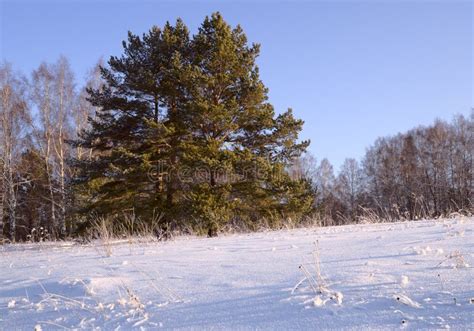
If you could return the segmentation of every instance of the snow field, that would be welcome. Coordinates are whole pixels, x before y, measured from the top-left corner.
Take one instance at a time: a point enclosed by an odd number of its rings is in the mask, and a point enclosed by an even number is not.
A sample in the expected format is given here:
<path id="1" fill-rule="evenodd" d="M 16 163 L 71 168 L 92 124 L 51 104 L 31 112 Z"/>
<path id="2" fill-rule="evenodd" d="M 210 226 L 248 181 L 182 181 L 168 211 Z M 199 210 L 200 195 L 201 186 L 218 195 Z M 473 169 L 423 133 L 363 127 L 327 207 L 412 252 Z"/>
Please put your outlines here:
<path id="1" fill-rule="evenodd" d="M 0 330 L 37 330 L 92 329 L 111 330 L 145 329 L 264 329 L 271 330 L 294 329 L 459 329 L 474 329 L 474 219 L 459 217 L 455 219 L 288 230 L 261 233 L 228 235 L 215 238 L 180 238 L 167 242 L 149 242 L 119 241 L 111 243 L 111 256 L 107 257 L 100 242 L 82 246 L 73 242 L 6 245 L 0 247 Z"/>

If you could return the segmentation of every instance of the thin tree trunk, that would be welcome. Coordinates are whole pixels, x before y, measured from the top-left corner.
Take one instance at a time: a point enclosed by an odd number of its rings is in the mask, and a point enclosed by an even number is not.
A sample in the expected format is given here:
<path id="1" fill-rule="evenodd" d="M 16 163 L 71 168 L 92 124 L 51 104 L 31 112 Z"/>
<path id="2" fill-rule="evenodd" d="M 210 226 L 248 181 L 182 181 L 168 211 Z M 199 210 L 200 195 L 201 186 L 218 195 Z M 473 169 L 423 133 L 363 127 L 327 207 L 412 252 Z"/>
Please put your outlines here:
<path id="1" fill-rule="evenodd" d="M 3 180 L 1 180 L 1 185 L 0 190 L 1 188 L 0 197 L 0 243 L 2 243 L 4 238 L 4 233 L 3 235 L 4 227 L 4 195 Z"/>
<path id="2" fill-rule="evenodd" d="M 7 209 L 7 216 L 9 224 L 9 238 L 13 241 L 15 240 L 16 222 L 16 201 L 13 178 L 12 160 L 13 120 L 13 116 L 10 102 L 11 96 L 11 89 L 8 85 L 3 88 L 2 95 L 2 106 L 3 110 L 2 115 L 2 124 L 3 140 L 2 144 L 3 156 L 3 168 L 2 172 L 3 186 L 3 195 L 4 199 L 1 205 L 5 204 Z"/>
<path id="3" fill-rule="evenodd" d="M 14 188 L 13 175 L 11 165 L 11 151 L 10 149 L 9 161 L 9 165 L 7 170 L 8 194 L 8 208 L 9 230 L 9 236 L 12 241 L 15 241 L 16 237 L 16 209 L 17 205 L 16 196 Z"/>
<path id="4" fill-rule="evenodd" d="M 65 168 L 64 153 L 62 135 L 61 133 L 59 140 L 60 147 L 59 150 L 60 172 L 60 188 L 61 192 L 60 215 L 60 232 L 63 236 L 66 232 L 66 224 L 65 220 L 66 216 L 66 201 L 65 172 Z"/>
<path id="5" fill-rule="evenodd" d="M 55 204 L 54 191 L 53 182 L 50 164 L 49 162 L 50 154 L 50 141 L 49 132 L 47 132 L 46 144 L 45 163 L 48 181 L 49 197 L 50 201 L 51 221 L 52 226 L 54 229 L 57 227 L 56 216 Z"/>

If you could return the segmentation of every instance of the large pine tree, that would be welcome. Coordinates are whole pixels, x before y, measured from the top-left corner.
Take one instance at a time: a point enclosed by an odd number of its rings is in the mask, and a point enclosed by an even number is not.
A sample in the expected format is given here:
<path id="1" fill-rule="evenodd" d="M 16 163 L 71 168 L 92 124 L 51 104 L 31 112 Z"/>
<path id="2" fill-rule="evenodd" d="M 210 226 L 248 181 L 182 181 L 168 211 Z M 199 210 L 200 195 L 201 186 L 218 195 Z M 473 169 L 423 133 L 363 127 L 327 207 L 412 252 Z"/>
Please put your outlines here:
<path id="1" fill-rule="evenodd" d="M 80 139 L 74 143 L 80 146 L 93 149 L 95 156 L 92 160 L 76 160 L 76 165 L 80 172 L 76 182 L 90 194 L 85 204 L 85 211 L 93 210 L 101 214 L 112 214 L 133 209 L 140 215 L 148 215 L 158 208 L 165 208 L 165 190 L 170 188 L 163 187 L 163 181 L 154 181 L 162 174 L 155 174 L 153 169 L 163 169 L 156 166 L 157 162 L 170 160 L 177 149 L 170 148 L 175 144 L 177 135 L 181 129 L 174 119 L 178 116 L 172 112 L 178 106 L 181 95 L 175 83 L 176 79 L 175 68 L 182 66 L 180 57 L 186 54 L 189 42 L 188 30 L 179 19 L 174 27 L 167 23 L 163 29 L 154 27 L 141 38 L 129 32 L 128 41 L 123 42 L 124 54 L 120 57 L 110 57 L 108 68 L 101 68 L 102 77 L 106 85 L 99 89 L 88 89 L 90 102 L 99 109 L 94 119 L 89 119 L 91 126 L 80 135 Z"/>
<path id="2" fill-rule="evenodd" d="M 312 204 L 311 185 L 303 180 L 290 178 L 286 170 L 293 160 L 302 154 L 310 142 L 298 142 L 298 135 L 304 122 L 294 118 L 291 109 L 277 116 L 268 99 L 268 90 L 260 80 L 256 59 L 259 54 L 259 45 L 248 45 L 247 38 L 239 26 L 232 29 L 217 12 L 210 17 L 206 17 L 197 34 L 191 38 L 183 22 L 178 20 L 174 26 L 167 23 L 163 29 L 155 27 L 141 38 L 129 33 L 128 41 L 123 43 L 124 53 L 120 58 L 111 57 L 108 68 L 101 69 L 106 86 L 99 90 L 90 90 L 90 102 L 100 109 L 95 120 L 91 120 L 91 129 L 83 132 L 76 144 L 96 150 L 94 159 L 77 163 L 81 175 L 78 182 L 91 193 L 85 205 L 99 213 L 116 213 L 126 209 L 134 209 L 135 213 L 145 216 L 158 212 L 164 213 L 166 221 L 174 221 L 212 234 L 231 221 L 253 228 L 263 219 L 274 221 L 290 217 L 300 217 L 310 211 Z"/>

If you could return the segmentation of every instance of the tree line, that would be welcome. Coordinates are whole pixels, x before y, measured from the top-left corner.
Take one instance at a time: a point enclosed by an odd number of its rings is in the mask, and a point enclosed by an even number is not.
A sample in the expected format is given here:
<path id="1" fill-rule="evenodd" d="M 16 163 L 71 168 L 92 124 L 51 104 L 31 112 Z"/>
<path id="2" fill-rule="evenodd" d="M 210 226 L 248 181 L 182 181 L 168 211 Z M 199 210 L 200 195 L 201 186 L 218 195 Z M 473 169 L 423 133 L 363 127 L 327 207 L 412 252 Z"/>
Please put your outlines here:
<path id="1" fill-rule="evenodd" d="M 47 232 L 50 236 L 63 237 L 72 233 L 80 233 L 90 225 L 92 218 L 109 217 L 116 223 L 123 222 L 124 215 L 132 213 L 141 223 L 159 219 L 160 229 L 180 229 L 213 235 L 227 226 L 240 226 L 250 229 L 259 228 L 261 220 L 273 224 L 287 218 L 300 219 L 312 211 L 312 187 L 306 179 L 292 179 L 287 172 L 292 160 L 302 155 L 310 142 L 297 139 L 304 122 L 295 118 L 291 109 L 277 114 L 268 100 L 268 90 L 260 79 L 256 59 L 259 54 L 259 44 L 249 44 L 240 26 L 231 28 L 218 12 L 205 18 L 195 35 L 191 35 L 182 21 L 153 28 L 141 37 L 130 33 L 123 43 L 123 55 L 111 57 L 106 65 L 97 65 L 84 88 L 77 93 L 72 72 L 66 59 L 62 58 L 53 64 L 41 64 L 28 79 L 17 76 L 8 65 L 2 67 L 2 91 L 7 91 L 1 111 L 9 125 L 2 125 L 2 212 L 3 232 L 13 239 L 42 236 Z"/>
<path id="2" fill-rule="evenodd" d="M 75 172 L 70 163 L 70 159 L 84 157 L 85 151 L 71 146 L 67 139 L 73 139 L 87 124 L 87 117 L 93 113 L 94 109 L 86 99 L 85 87 L 78 91 L 75 84 L 74 76 L 68 60 L 61 56 L 55 63 L 42 63 L 27 77 L 15 71 L 9 63 L 3 63 L 0 67 L 0 89 L 1 95 L 0 118 L 1 123 L 0 130 L 0 234 L 11 239 L 26 239 L 28 235 L 37 238 L 55 237 L 60 233 L 66 233 L 67 219 L 72 215 L 73 193 L 71 182 Z M 100 79 L 97 74 L 98 66 L 89 75 L 87 86 L 99 84 Z"/>
<path id="3" fill-rule="evenodd" d="M 277 113 L 268 99 L 268 90 L 261 80 L 256 62 L 260 46 L 249 43 L 240 25 L 232 29 L 217 12 L 203 20 L 196 34 L 192 35 L 182 20 L 153 28 L 141 36 L 129 33 L 120 56 L 112 56 L 107 63 L 99 61 L 90 72 L 84 86 L 78 87 L 68 60 L 62 56 L 54 63 L 43 63 L 27 77 L 13 70 L 10 64 L 0 65 L 0 234 L 11 240 L 39 240 L 84 234 L 97 218 L 106 218 L 116 230 L 126 224 L 131 233 L 138 227 L 129 221 L 132 214 L 137 223 L 153 226 L 158 231 L 185 231 L 211 235 L 231 229 L 255 231 L 262 227 L 278 228 L 285 225 L 295 225 L 317 219 L 324 225 L 358 222 L 375 217 L 386 220 L 442 216 L 454 211 L 471 212 L 473 205 L 473 114 L 468 118 L 460 116 L 450 123 L 438 121 L 431 127 L 421 127 L 393 137 L 378 139 L 360 163 L 353 159 L 347 159 L 337 176 L 328 160 L 317 161 L 306 152 L 309 142 L 298 140 L 304 122 L 294 117 L 291 109 Z"/>
<path id="4" fill-rule="evenodd" d="M 338 225 L 359 222 L 408 220 L 447 217 L 454 213 L 472 214 L 474 206 L 474 112 L 472 109 L 469 116 L 458 115 L 450 122 L 436 120 L 433 125 L 419 127 L 393 136 L 379 138 L 366 151 L 365 155 L 360 162 L 351 158 L 344 161 L 337 175 L 327 158 L 318 163 L 313 156 L 307 155 L 297 161 L 293 169 L 296 173 L 311 178 L 316 191 L 315 202 L 317 217 L 324 225 Z"/>

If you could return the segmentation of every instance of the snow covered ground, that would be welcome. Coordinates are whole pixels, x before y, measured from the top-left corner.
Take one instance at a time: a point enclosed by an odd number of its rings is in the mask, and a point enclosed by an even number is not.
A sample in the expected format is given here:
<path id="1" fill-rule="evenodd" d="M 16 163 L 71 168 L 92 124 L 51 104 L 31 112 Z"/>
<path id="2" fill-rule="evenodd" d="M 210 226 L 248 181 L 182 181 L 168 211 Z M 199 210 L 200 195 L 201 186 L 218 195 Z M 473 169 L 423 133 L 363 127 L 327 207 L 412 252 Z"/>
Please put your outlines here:
<path id="1" fill-rule="evenodd" d="M 366 329 L 431 328 L 474 329 L 474 218 L 457 218 L 445 220 L 303 229 L 241 235 L 230 235 L 217 238 L 183 238 L 161 243 L 116 242 L 112 247 L 112 255 L 107 257 L 103 246 L 68 243 L 7 245 L 0 248 L 0 330 L 11 330 L 100 329 L 223 329 Z"/>

